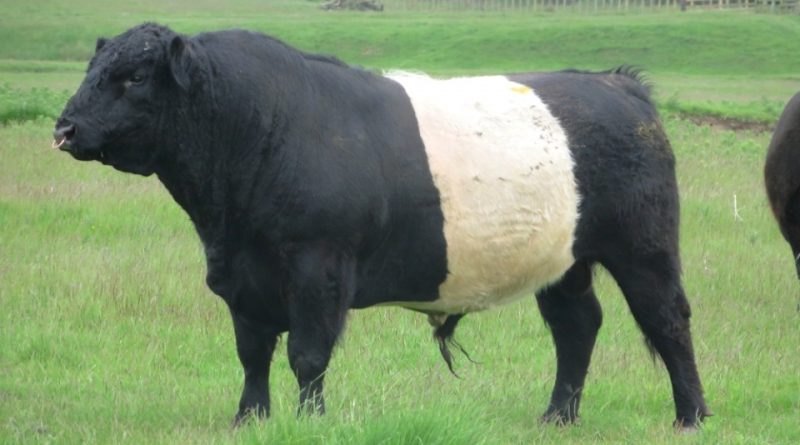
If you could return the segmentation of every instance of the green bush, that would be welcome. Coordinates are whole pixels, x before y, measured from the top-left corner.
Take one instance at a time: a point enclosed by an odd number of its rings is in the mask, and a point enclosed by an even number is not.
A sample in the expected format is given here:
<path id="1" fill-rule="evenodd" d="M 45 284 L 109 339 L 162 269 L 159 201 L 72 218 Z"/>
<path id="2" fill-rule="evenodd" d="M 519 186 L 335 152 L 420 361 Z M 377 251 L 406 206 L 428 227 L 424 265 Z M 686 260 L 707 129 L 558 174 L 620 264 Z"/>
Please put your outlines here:
<path id="1" fill-rule="evenodd" d="M 9 84 L 0 85 L 0 124 L 6 125 L 11 122 L 19 122 L 35 120 L 41 118 L 56 119 L 71 95 L 68 91 L 57 92 L 46 88 L 33 88 L 29 90 L 24 90 L 13 88 Z"/>

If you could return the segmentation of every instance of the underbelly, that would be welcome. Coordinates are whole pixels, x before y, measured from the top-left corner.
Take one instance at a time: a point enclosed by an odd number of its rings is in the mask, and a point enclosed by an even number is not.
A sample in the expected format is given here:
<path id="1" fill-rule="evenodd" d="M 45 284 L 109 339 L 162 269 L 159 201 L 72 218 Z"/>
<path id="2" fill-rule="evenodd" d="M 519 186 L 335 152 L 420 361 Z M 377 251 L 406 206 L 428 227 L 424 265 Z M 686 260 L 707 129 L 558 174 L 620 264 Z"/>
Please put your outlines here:
<path id="1" fill-rule="evenodd" d="M 528 295 L 558 279 L 574 262 L 572 248 L 578 216 L 578 194 L 573 172 L 573 163 L 565 132 L 546 106 L 530 88 L 499 76 L 440 80 L 414 75 L 399 74 L 390 77 L 402 84 L 412 101 L 435 184 L 440 193 L 447 250 L 448 276 L 439 288 L 438 299 L 428 302 L 396 302 L 391 304 L 430 312 L 449 313 L 472 312 L 507 303 Z"/>

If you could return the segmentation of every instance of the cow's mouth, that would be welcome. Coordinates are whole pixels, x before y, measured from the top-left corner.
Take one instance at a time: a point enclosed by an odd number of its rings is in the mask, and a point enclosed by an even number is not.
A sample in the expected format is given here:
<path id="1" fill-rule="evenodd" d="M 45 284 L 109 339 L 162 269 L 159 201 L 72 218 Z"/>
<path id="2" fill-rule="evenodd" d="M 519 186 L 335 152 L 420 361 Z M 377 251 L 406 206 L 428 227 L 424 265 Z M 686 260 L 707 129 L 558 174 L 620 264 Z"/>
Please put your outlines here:
<path id="1" fill-rule="evenodd" d="M 72 156 L 74 158 L 81 161 L 91 161 L 96 160 L 102 162 L 104 158 L 102 150 L 93 148 L 79 148 L 74 145 L 70 144 L 67 150 Z"/>
<path id="2" fill-rule="evenodd" d="M 70 124 L 66 126 L 57 128 L 54 134 L 54 139 L 52 143 L 53 148 L 70 153 L 75 159 L 84 161 L 95 160 L 102 160 L 104 157 L 101 149 L 92 148 L 81 146 L 75 143 L 75 137 L 77 133 L 76 127 Z"/>
<path id="3" fill-rule="evenodd" d="M 68 139 L 57 140 L 59 139 L 53 141 L 52 147 L 68 153 L 77 160 L 84 161 L 90 161 L 95 160 L 102 161 L 104 158 L 102 150 L 94 148 L 89 148 L 77 146 Z"/>

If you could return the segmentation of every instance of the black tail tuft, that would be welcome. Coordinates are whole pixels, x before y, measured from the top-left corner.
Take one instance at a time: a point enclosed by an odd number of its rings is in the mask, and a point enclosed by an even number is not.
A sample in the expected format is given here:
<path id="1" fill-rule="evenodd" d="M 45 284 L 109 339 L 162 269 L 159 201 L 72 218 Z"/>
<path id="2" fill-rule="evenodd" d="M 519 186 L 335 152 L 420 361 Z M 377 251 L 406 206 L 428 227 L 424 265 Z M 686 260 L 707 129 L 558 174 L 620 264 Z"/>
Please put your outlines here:
<path id="1" fill-rule="evenodd" d="M 655 346 L 649 338 L 645 336 L 644 341 L 646 347 L 650 355 L 653 364 L 657 364 L 660 359 L 663 362 L 662 358 L 655 347 Z"/>
<path id="2" fill-rule="evenodd" d="M 434 324 L 434 336 L 439 346 L 440 351 L 451 373 L 458 378 L 460 378 L 453 368 L 452 355 L 449 348 L 450 345 L 454 346 L 471 362 L 477 364 L 466 351 L 453 337 L 454 331 L 457 324 L 464 314 L 447 315 L 444 322 L 440 323 L 434 317 L 430 317 L 431 324 Z"/>

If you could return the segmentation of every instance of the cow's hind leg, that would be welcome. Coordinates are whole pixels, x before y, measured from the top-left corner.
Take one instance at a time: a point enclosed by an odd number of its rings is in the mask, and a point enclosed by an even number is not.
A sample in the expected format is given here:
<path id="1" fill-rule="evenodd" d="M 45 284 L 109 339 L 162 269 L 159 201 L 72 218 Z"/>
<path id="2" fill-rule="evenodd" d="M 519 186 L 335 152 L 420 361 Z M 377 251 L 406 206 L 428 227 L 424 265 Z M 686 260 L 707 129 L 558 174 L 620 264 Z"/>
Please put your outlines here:
<path id="1" fill-rule="evenodd" d="M 679 262 L 676 253 L 666 250 L 660 252 L 616 255 L 602 262 L 618 283 L 638 324 L 646 337 L 647 343 L 662 357 L 670 376 L 676 410 L 676 426 L 683 428 L 694 428 L 707 416 L 711 415 L 704 401 L 703 392 L 695 361 L 690 330 L 690 307 L 681 284 Z"/>
<path id="2" fill-rule="evenodd" d="M 592 288 L 592 273 L 590 263 L 578 262 L 565 274 L 559 282 L 537 293 L 537 301 L 541 314 L 550 328 L 556 348 L 557 364 L 557 374 L 549 405 L 541 420 L 562 424 L 571 423 L 577 420 L 581 395 L 597 333 L 602 323 L 602 314 L 600 306 Z"/>
<path id="3" fill-rule="evenodd" d="M 253 416 L 261 418 L 269 416 L 270 406 L 268 385 L 271 361 L 277 339 L 278 332 L 263 325 L 247 319 L 232 311 L 233 322 L 238 356 L 243 367 L 245 376 L 244 386 L 239 405 L 239 409 L 233 421 L 234 428 L 239 425 L 248 418 Z"/>
<path id="4" fill-rule="evenodd" d="M 285 252 L 286 295 L 289 312 L 290 327 L 287 345 L 290 365 L 298 381 L 300 390 L 298 414 L 323 414 L 325 410 L 323 391 L 324 374 L 330 360 L 334 346 L 344 325 L 346 313 L 351 304 L 355 287 L 355 261 L 345 253 L 325 243 L 292 247 Z"/>

